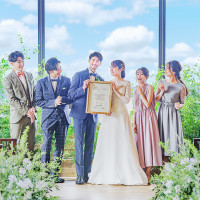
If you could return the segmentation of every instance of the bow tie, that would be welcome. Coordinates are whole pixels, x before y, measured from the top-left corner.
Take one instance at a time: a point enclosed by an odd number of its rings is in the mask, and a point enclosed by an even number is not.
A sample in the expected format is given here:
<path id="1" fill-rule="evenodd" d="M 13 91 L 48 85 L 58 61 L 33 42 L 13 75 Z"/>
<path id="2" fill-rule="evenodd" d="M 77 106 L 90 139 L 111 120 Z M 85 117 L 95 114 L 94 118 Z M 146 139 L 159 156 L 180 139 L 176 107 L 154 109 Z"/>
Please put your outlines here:
<path id="1" fill-rule="evenodd" d="M 22 74 L 22 77 L 24 75 L 24 71 L 20 72 L 18 72 L 17 75 L 19 78 Z"/>
<path id="2" fill-rule="evenodd" d="M 59 79 L 49 79 L 52 81 L 50 82 L 55 81 L 59 81 Z"/>
<path id="3" fill-rule="evenodd" d="M 97 74 L 93 73 L 89 73 L 90 76 L 92 76 L 96 77 Z"/>

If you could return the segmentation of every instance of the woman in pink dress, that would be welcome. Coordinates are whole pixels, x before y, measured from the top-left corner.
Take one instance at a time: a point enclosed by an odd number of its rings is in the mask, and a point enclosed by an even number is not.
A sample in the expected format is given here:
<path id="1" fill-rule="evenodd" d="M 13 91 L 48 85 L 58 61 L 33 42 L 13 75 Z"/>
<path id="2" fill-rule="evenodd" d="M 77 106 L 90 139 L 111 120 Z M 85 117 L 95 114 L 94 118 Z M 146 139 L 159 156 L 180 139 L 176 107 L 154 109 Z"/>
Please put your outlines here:
<path id="1" fill-rule="evenodd" d="M 159 145 L 160 140 L 158 126 L 157 117 L 155 111 L 155 100 L 154 89 L 152 85 L 146 84 L 146 80 L 148 79 L 149 75 L 149 70 L 144 67 L 137 69 L 136 74 L 138 85 L 133 94 L 135 107 L 134 105 L 135 112 L 134 123 L 134 130 L 137 135 L 137 147 L 138 149 L 140 166 L 144 169 L 149 181 L 150 179 L 150 173 L 152 166 L 162 166 L 162 157 L 161 148 Z"/>

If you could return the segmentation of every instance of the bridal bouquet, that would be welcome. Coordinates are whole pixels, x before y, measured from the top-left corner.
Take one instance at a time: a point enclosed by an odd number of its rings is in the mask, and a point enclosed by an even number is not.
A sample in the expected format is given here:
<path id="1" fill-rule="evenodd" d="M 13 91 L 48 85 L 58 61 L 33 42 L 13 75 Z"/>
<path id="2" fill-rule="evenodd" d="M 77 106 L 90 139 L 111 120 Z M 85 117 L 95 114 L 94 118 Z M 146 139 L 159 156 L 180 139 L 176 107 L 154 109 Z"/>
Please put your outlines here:
<path id="1" fill-rule="evenodd" d="M 156 175 L 152 178 L 151 183 L 156 185 L 154 188 L 155 192 L 155 196 L 151 199 L 176 200 L 199 200 L 200 194 L 200 152 L 192 145 L 190 141 L 185 140 L 184 146 L 181 146 L 181 154 L 175 154 L 174 152 L 170 162 L 164 165 L 160 175 Z"/>
<path id="2" fill-rule="evenodd" d="M 51 181 L 48 174 L 47 165 L 42 164 L 40 160 L 40 155 L 34 155 L 34 157 L 31 156 L 27 149 L 27 135 L 28 134 L 24 133 L 18 145 L 14 156 L 12 152 L 5 149 L 0 151 L 0 200 L 24 200 L 35 199 L 39 200 L 54 199 L 58 199 L 58 197 L 53 197 L 49 194 L 52 189 L 56 188 L 55 183 Z M 51 168 L 51 166 L 48 167 Z"/>

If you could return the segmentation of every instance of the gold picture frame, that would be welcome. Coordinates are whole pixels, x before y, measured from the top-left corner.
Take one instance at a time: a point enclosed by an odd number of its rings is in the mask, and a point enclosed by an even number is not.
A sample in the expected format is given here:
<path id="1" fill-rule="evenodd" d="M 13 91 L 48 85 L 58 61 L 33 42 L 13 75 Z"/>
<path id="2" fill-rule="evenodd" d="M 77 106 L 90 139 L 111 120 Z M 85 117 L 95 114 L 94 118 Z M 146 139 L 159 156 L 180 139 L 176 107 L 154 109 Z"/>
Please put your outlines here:
<path id="1" fill-rule="evenodd" d="M 112 82 L 108 81 L 91 81 L 88 88 L 87 94 L 86 113 L 99 114 L 109 114 L 111 113 L 111 109 L 112 91 Z"/>

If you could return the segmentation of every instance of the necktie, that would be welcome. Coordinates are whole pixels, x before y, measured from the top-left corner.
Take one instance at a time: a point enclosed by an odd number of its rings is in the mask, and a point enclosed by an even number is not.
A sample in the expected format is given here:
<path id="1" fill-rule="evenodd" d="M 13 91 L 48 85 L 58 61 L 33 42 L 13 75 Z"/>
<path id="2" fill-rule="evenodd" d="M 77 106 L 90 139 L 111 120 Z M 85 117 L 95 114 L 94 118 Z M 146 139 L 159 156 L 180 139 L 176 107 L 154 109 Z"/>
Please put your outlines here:
<path id="1" fill-rule="evenodd" d="M 22 75 L 24 75 L 24 71 L 20 72 L 18 72 L 17 75 L 19 77 Z"/>
<path id="2" fill-rule="evenodd" d="M 96 74 L 94 73 L 89 73 L 90 76 L 92 76 L 96 77 Z"/>

